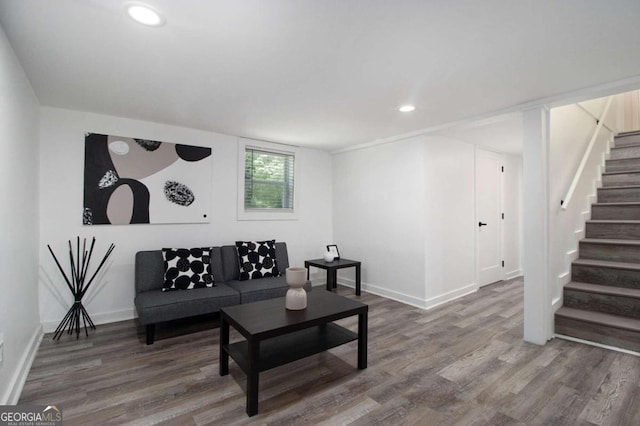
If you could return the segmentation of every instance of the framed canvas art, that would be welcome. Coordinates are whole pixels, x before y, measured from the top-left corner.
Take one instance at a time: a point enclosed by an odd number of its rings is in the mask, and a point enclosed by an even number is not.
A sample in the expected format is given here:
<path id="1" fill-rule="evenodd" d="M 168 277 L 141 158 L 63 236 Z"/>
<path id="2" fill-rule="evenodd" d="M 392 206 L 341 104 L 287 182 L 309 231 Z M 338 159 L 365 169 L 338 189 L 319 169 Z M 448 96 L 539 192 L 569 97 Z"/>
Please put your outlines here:
<path id="1" fill-rule="evenodd" d="M 83 225 L 161 224 L 180 223 L 208 223 L 210 218 L 212 183 L 212 148 L 93 133 L 85 133 L 84 195 Z"/>

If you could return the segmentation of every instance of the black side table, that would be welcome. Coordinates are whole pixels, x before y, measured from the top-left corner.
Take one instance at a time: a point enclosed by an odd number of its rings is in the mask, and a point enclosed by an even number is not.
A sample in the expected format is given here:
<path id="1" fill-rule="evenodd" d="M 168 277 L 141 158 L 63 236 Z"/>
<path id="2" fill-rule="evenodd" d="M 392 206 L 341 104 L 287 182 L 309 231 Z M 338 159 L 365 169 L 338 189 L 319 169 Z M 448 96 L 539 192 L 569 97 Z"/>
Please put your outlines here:
<path id="1" fill-rule="evenodd" d="M 337 270 L 350 267 L 355 267 L 356 295 L 361 295 L 361 262 L 342 258 L 341 259 L 337 259 L 331 262 L 327 262 L 323 259 L 305 260 L 305 268 L 307 268 L 307 279 L 309 279 L 309 269 L 311 266 L 327 270 L 327 285 L 326 289 L 329 291 L 337 287 Z"/>

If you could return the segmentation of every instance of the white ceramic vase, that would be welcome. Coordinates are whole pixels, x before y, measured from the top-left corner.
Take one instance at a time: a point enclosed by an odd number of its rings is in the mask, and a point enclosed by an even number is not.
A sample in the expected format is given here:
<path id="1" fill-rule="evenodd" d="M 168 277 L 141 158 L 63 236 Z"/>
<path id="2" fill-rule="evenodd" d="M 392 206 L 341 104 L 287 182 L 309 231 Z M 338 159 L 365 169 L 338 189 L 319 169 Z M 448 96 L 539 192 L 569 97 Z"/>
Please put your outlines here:
<path id="1" fill-rule="evenodd" d="M 323 257 L 326 263 L 327 262 L 331 262 L 334 260 L 335 256 L 334 254 L 328 251 L 324 253 Z"/>
<path id="2" fill-rule="evenodd" d="M 299 267 L 291 267 L 286 269 L 286 280 L 289 287 L 285 299 L 285 305 L 287 310 L 301 310 L 307 308 L 307 294 L 303 287 L 307 280 L 307 269 Z"/>

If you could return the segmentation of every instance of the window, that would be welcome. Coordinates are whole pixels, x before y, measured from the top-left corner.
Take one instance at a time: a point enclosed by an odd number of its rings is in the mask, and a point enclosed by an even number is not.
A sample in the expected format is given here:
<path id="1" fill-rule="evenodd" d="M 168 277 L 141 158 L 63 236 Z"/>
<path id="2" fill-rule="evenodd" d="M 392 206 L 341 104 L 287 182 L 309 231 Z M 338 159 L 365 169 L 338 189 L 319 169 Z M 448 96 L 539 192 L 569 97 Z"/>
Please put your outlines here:
<path id="1" fill-rule="evenodd" d="M 238 220 L 293 220 L 297 219 L 295 212 L 295 157 L 296 153 L 294 147 L 244 139 L 240 139 L 239 148 L 239 181 Z"/>
<path id="2" fill-rule="evenodd" d="M 256 209 L 282 209 L 293 210 L 294 168 L 294 155 L 267 151 L 259 148 L 245 147 L 244 206 L 245 210 Z"/>

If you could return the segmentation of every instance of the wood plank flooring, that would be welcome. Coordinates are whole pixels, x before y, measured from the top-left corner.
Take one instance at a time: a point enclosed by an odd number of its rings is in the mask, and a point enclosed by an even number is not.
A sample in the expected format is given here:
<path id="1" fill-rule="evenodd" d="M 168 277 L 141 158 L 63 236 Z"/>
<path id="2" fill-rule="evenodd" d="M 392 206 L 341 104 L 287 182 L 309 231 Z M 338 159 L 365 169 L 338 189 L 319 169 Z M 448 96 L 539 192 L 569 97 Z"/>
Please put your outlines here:
<path id="1" fill-rule="evenodd" d="M 489 425 L 518 424 L 571 425 L 640 425 L 640 358 L 555 338 L 543 347 L 522 342 L 522 281 L 518 279 L 496 284 L 432 310 L 426 311 L 363 292 L 358 299 L 370 305 L 368 369 L 360 371 L 356 368 L 357 342 L 260 374 L 260 414 L 250 418 L 245 415 L 246 377 L 235 363 L 230 360 L 230 376 L 218 376 L 218 352 L 219 332 L 216 316 L 161 324 L 157 328 L 155 345 L 144 344 L 144 329 L 132 320 L 99 326 L 88 338 L 64 335 L 58 343 L 45 336 L 24 388 L 20 403 L 53 404 L 63 408 L 65 425 L 154 425 L 239 425 L 246 424 L 309 425 L 398 425 Z M 357 318 L 338 321 L 342 325 L 356 331 Z M 338 293 L 356 299 L 352 289 L 338 287 Z M 231 340 L 240 340 L 240 335 L 232 331 Z"/>

